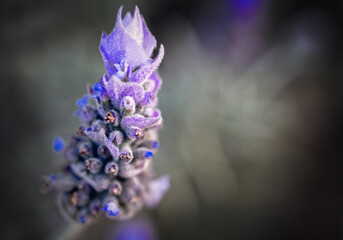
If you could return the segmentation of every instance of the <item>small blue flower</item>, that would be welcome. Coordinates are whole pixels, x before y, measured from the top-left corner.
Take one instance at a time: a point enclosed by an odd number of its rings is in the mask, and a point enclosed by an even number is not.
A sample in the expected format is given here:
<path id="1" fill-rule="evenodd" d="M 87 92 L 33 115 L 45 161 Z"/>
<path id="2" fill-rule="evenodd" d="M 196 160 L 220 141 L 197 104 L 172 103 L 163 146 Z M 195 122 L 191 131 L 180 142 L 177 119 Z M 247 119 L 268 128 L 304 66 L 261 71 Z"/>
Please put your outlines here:
<path id="1" fill-rule="evenodd" d="M 158 141 L 154 141 L 153 144 L 153 148 L 157 149 L 159 146 L 159 142 Z"/>
<path id="2" fill-rule="evenodd" d="M 53 142 L 53 150 L 56 152 L 60 152 L 64 149 L 65 145 L 65 144 L 62 138 L 58 137 L 56 137 Z"/>
<path id="3" fill-rule="evenodd" d="M 94 86 L 94 91 L 99 94 L 101 93 L 102 89 L 101 85 L 99 83 L 95 83 Z"/>
<path id="4" fill-rule="evenodd" d="M 80 216 L 80 218 L 79 219 L 82 224 L 86 223 L 85 222 L 85 216 Z"/>
<path id="5" fill-rule="evenodd" d="M 145 157 L 150 159 L 153 158 L 153 152 L 149 151 L 148 151 L 145 153 Z"/>
<path id="6" fill-rule="evenodd" d="M 88 98 L 86 94 L 83 98 L 79 99 L 76 101 L 76 105 L 81 108 L 84 106 L 86 106 L 88 102 Z"/>
<path id="7" fill-rule="evenodd" d="M 105 212 L 106 210 L 107 212 L 109 217 L 113 217 L 117 216 L 120 211 L 115 205 L 116 204 L 110 203 L 106 205 L 105 206 L 105 207 L 101 210 Z"/>
<path id="8" fill-rule="evenodd" d="M 106 206 L 101 210 L 103 211 L 107 211 L 108 207 L 108 205 L 104 205 Z"/>
<path id="9" fill-rule="evenodd" d="M 51 174 L 49 176 L 52 181 L 56 180 L 57 179 L 55 175 Z"/>

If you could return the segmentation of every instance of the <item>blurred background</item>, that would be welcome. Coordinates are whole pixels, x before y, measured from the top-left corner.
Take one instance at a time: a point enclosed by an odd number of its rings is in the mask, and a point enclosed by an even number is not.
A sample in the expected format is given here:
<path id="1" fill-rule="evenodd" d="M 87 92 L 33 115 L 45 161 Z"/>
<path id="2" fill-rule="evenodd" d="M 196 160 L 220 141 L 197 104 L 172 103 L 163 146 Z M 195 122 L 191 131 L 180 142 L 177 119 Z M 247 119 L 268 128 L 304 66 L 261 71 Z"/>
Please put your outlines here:
<path id="1" fill-rule="evenodd" d="M 342 108 L 342 71 L 340 22 L 343 10 L 334 1 L 206 0 L 103 0 L 99 1 L 81 0 L 68 1 L 18 0 L 2 0 L 0 9 L 0 76 L 1 116 L 0 120 L 1 152 L 0 183 L 1 188 L 0 213 L 0 239 L 102 239 L 106 240 L 197 239 L 343 239 L 343 199 Z M 98 48 L 102 31 L 111 32 L 119 5 L 124 5 L 124 11 L 132 11 L 137 4 L 157 42 L 165 44 L 166 54 L 159 71 L 164 81 L 159 96 L 159 105 L 165 120 L 164 127 L 160 132 L 160 149 L 154 163 L 157 175 L 169 173 L 171 177 L 171 188 L 157 209 L 144 211 L 131 221 L 119 223 L 104 219 L 88 227 L 73 226 L 63 220 L 56 209 L 52 195 L 42 195 L 39 190 L 40 176 L 60 169 L 64 159 L 51 151 L 52 139 L 57 135 L 67 138 L 78 125 L 78 120 L 73 114 L 76 99 L 85 93 L 87 83 L 95 84 L 105 71 Z"/>

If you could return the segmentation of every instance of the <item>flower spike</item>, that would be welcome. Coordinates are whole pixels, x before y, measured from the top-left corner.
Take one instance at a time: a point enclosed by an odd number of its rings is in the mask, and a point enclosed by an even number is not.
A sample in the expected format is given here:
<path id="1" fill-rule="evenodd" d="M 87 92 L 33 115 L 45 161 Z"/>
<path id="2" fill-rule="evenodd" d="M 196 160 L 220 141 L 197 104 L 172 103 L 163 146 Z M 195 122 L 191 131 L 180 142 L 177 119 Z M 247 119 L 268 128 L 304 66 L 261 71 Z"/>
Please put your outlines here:
<path id="1" fill-rule="evenodd" d="M 99 49 L 107 72 L 96 83 L 87 85 L 87 94 L 76 101 L 78 109 L 74 112 L 80 119 L 80 125 L 67 142 L 58 137 L 53 141 L 53 150 L 66 158 L 66 163 L 62 174 L 52 174 L 42 178 L 42 192 L 56 192 L 58 208 L 64 218 L 83 224 L 88 224 L 95 221 L 102 214 L 106 215 L 109 219 L 124 220 L 131 218 L 144 206 L 153 207 L 159 203 L 169 187 L 169 176 L 164 176 L 155 180 L 151 162 L 156 155 L 159 143 L 157 130 L 161 127 L 162 121 L 161 113 L 157 106 L 158 102 L 157 95 L 162 83 L 157 70 L 162 61 L 164 54 L 164 47 L 161 43 L 158 55 L 152 60 L 152 53 L 156 45 L 156 40 L 149 30 L 137 6 L 133 15 L 129 11 L 122 20 L 122 6 L 118 11 L 116 25 L 110 34 L 102 33 Z"/>

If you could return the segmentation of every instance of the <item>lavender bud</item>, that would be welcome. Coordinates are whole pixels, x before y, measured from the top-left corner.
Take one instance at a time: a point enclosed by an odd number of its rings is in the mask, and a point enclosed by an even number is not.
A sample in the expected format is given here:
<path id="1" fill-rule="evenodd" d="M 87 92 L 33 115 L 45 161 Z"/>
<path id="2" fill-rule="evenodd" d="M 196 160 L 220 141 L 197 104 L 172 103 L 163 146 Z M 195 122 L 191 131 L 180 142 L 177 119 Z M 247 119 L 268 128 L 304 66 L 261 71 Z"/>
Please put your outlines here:
<path id="1" fill-rule="evenodd" d="M 143 110 L 143 115 L 147 117 L 152 117 L 154 113 L 154 109 L 150 107 L 145 107 L 144 112 Z"/>
<path id="2" fill-rule="evenodd" d="M 89 199 L 89 195 L 85 192 L 79 191 L 75 191 L 69 194 L 69 201 L 73 206 L 77 206 L 80 207 L 84 206 L 88 203 Z"/>
<path id="3" fill-rule="evenodd" d="M 141 167 L 136 167 L 136 166 L 132 164 L 128 164 L 124 163 L 120 165 L 119 171 L 118 175 L 121 177 L 126 178 L 131 178 L 136 176 L 142 173 L 147 166 L 147 162 L 144 162 L 144 165 Z"/>
<path id="4" fill-rule="evenodd" d="M 104 199 L 102 211 L 105 212 L 107 212 L 107 217 L 111 218 L 116 217 L 120 210 L 119 209 L 117 200 L 113 197 L 108 197 Z"/>
<path id="5" fill-rule="evenodd" d="M 99 132 L 94 131 L 90 128 L 87 128 L 85 131 L 85 135 L 90 138 L 90 139 L 96 143 L 99 143 L 103 142 L 103 134 L 102 136 L 101 131 Z"/>
<path id="6" fill-rule="evenodd" d="M 77 113 L 76 113 L 79 117 L 81 121 L 87 124 L 88 124 L 95 120 L 96 116 L 96 114 L 93 108 L 89 106 L 83 106 L 79 112 Z"/>
<path id="7" fill-rule="evenodd" d="M 110 184 L 109 191 L 109 193 L 115 195 L 115 196 L 119 196 L 121 194 L 122 190 L 122 186 L 120 182 L 116 180 L 114 181 Z"/>
<path id="8" fill-rule="evenodd" d="M 118 160 L 119 156 L 119 149 L 110 141 L 109 140 L 106 135 L 104 131 L 101 131 L 100 133 L 102 136 L 104 143 L 110 152 L 114 160 Z"/>
<path id="9" fill-rule="evenodd" d="M 110 111 L 105 115 L 104 120 L 106 123 L 110 123 L 114 125 L 114 126 L 118 126 L 119 124 L 119 115 L 116 111 L 112 110 Z"/>
<path id="10" fill-rule="evenodd" d="M 133 98 L 129 96 L 127 96 L 123 98 L 121 102 L 120 107 L 121 111 L 125 113 L 126 114 L 134 114 L 135 112 L 135 108 L 136 104 Z"/>
<path id="11" fill-rule="evenodd" d="M 41 179 L 41 191 L 44 193 L 54 190 L 58 190 L 60 189 L 66 191 L 68 191 L 72 189 L 75 183 L 71 177 L 55 176 L 57 175 L 52 174 L 48 176 L 43 176 Z"/>
<path id="12" fill-rule="evenodd" d="M 154 91 L 155 87 L 155 82 L 152 80 L 149 79 L 143 82 L 143 86 L 146 91 Z"/>
<path id="13" fill-rule="evenodd" d="M 98 186 L 98 187 L 101 191 L 105 191 L 107 188 L 108 190 L 108 188 L 110 184 L 110 180 L 107 176 L 103 175 L 99 175 L 95 176 L 95 182 Z"/>
<path id="14" fill-rule="evenodd" d="M 95 120 L 92 124 L 91 129 L 93 130 L 91 131 L 99 132 L 104 129 L 106 129 L 106 125 L 103 121 L 99 120 Z"/>
<path id="15" fill-rule="evenodd" d="M 130 127 L 132 128 L 128 128 L 127 131 L 127 136 L 132 140 L 136 140 L 136 139 L 144 136 L 144 133 L 140 128 L 136 127 Z"/>
<path id="16" fill-rule="evenodd" d="M 125 163 L 130 163 L 133 159 L 133 155 L 131 147 L 127 145 L 125 145 L 120 149 L 120 153 L 119 158 L 123 160 L 124 160 Z"/>
<path id="17" fill-rule="evenodd" d="M 142 107 L 143 106 L 150 105 L 150 103 L 151 103 L 155 100 L 155 96 L 153 92 L 149 91 L 145 93 L 144 98 L 140 103 Z"/>
<path id="18" fill-rule="evenodd" d="M 109 141 L 113 143 L 118 146 L 123 142 L 124 137 L 122 132 L 120 131 L 113 131 L 115 132 L 111 132 L 109 136 Z"/>
<path id="19" fill-rule="evenodd" d="M 90 158 L 86 160 L 85 159 L 85 163 L 86 169 L 90 172 L 94 174 L 98 173 L 101 170 L 102 166 L 102 161 L 96 158 Z"/>
<path id="20" fill-rule="evenodd" d="M 160 117 L 155 117 L 147 118 L 141 115 L 137 114 L 129 116 L 127 116 L 122 119 L 121 124 L 124 129 L 126 129 L 132 127 L 137 127 L 143 129 L 157 126 L 161 124 L 162 120 L 162 118 Z"/>
<path id="21" fill-rule="evenodd" d="M 77 218 L 81 224 L 85 224 L 89 223 L 88 213 L 87 209 L 81 209 L 77 215 Z"/>
<path id="22" fill-rule="evenodd" d="M 125 188 L 122 192 L 122 193 L 119 198 L 121 202 L 125 203 L 126 204 L 134 203 L 139 199 L 137 199 L 135 191 L 131 188 Z"/>
<path id="23" fill-rule="evenodd" d="M 101 208 L 101 201 L 98 199 L 94 199 L 96 200 L 91 201 L 89 205 L 89 212 L 94 216 L 98 216 L 100 212 Z"/>
<path id="24" fill-rule="evenodd" d="M 114 175 L 114 176 L 118 174 L 118 170 L 119 170 L 118 164 L 113 161 L 112 161 L 108 163 L 107 163 L 105 167 L 105 173 L 109 175 Z"/>
<path id="25" fill-rule="evenodd" d="M 85 192 L 90 193 L 91 189 L 89 185 L 88 185 L 86 181 L 82 181 L 77 184 L 77 188 L 80 192 L 81 191 Z"/>
<path id="26" fill-rule="evenodd" d="M 153 140 L 149 140 L 142 142 L 140 145 L 140 146 L 150 149 L 154 150 L 158 148 L 159 147 L 159 143 L 156 139 L 155 141 Z"/>
<path id="27" fill-rule="evenodd" d="M 100 145 L 97 150 L 97 152 L 98 156 L 102 159 L 106 159 L 110 157 L 111 154 L 110 153 L 108 149 L 105 145 Z"/>
<path id="28" fill-rule="evenodd" d="M 92 150 L 91 144 L 87 143 L 88 142 L 83 142 L 78 145 L 79 153 L 79 154 L 82 158 L 86 159 L 92 156 L 93 155 Z"/>
<path id="29" fill-rule="evenodd" d="M 78 158 L 78 149 L 74 147 L 69 147 L 71 148 L 66 149 L 65 154 L 64 154 L 66 159 L 71 162 L 75 162 Z"/>
<path id="30" fill-rule="evenodd" d="M 132 164 L 135 169 L 144 169 L 147 165 L 150 160 L 150 158 L 142 158 L 140 159 L 135 159 L 134 163 Z"/>
<path id="31" fill-rule="evenodd" d="M 82 126 L 81 126 L 75 131 L 78 136 L 85 136 L 84 132 L 85 130 L 86 129 Z"/>
<path id="32" fill-rule="evenodd" d="M 142 159 L 144 158 L 151 159 L 153 158 L 153 152 L 146 148 L 140 147 L 142 148 L 137 148 L 134 153 L 135 158 Z"/>

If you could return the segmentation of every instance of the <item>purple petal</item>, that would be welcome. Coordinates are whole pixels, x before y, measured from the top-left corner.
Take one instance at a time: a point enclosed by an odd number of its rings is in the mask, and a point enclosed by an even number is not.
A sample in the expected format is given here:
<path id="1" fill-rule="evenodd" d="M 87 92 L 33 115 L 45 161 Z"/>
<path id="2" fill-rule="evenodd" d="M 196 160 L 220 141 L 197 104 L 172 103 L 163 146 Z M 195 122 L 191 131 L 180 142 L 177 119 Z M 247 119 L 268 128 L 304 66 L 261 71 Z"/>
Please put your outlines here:
<path id="1" fill-rule="evenodd" d="M 149 79 L 154 81 L 155 83 L 154 89 L 153 91 L 156 95 L 159 90 L 162 84 L 162 80 L 157 71 L 155 71 L 150 77 Z"/>
<path id="2" fill-rule="evenodd" d="M 112 33 L 105 37 L 101 39 L 100 46 L 100 51 L 103 57 L 106 69 L 110 75 L 115 75 L 115 70 L 113 64 L 118 63 L 123 59 L 125 59 L 129 65 L 133 67 L 141 65 L 149 59 L 142 45 L 143 34 L 141 17 L 140 17 L 138 9 L 136 9 L 135 16 L 131 22 L 125 19 L 125 24 L 128 24 L 126 28 L 121 18 L 122 12 L 122 6 L 118 12 L 116 26 Z"/>
<path id="3" fill-rule="evenodd" d="M 136 114 L 138 115 L 134 115 L 128 116 L 123 118 L 121 122 L 122 127 L 126 129 L 134 126 L 142 129 L 150 127 L 159 125 L 161 122 L 162 118 L 160 117 L 145 118 L 144 116 L 140 115 Z"/>
<path id="4" fill-rule="evenodd" d="M 121 177 L 126 178 L 131 178 L 136 176 L 142 173 L 145 169 L 144 167 L 140 168 L 136 168 L 132 165 L 134 164 L 128 164 L 120 166 L 118 175 Z"/>
<path id="5" fill-rule="evenodd" d="M 119 150 L 111 141 L 110 142 L 106 136 L 105 132 L 103 130 L 101 131 L 100 132 L 104 140 L 104 143 L 106 147 L 107 147 L 111 154 L 114 160 L 117 161 L 119 157 Z"/>
<path id="6" fill-rule="evenodd" d="M 128 163 L 132 161 L 133 159 L 133 155 L 131 147 L 128 145 L 124 145 L 120 150 L 120 159 L 124 160 L 125 163 Z"/>
<path id="7" fill-rule="evenodd" d="M 150 104 L 151 103 L 155 100 L 156 100 L 156 98 L 153 92 L 149 91 L 147 93 L 146 91 L 143 99 L 140 103 L 142 105 L 140 106 L 145 106 Z"/>
<path id="8" fill-rule="evenodd" d="M 143 17 L 142 15 L 143 29 L 144 38 L 143 43 L 143 47 L 147 55 L 148 56 L 150 57 L 152 53 L 154 48 L 156 47 L 156 40 L 149 30 L 147 26 Z"/>
<path id="9" fill-rule="evenodd" d="M 166 192 L 167 192 L 170 186 L 170 178 L 168 175 L 164 175 L 162 176 L 150 183 L 149 188 L 149 193 L 145 199 L 145 203 L 148 207 L 152 208 L 159 204 L 159 203 L 162 199 L 165 193 Z"/>
<path id="10" fill-rule="evenodd" d="M 155 72 L 162 61 L 164 54 L 164 47 L 161 43 L 158 56 L 155 59 L 152 63 L 142 66 L 141 68 L 132 74 L 132 81 L 140 83 L 147 79 Z"/>
<path id="11" fill-rule="evenodd" d="M 132 16 L 130 12 L 128 11 L 125 16 L 122 22 L 123 22 L 124 27 L 128 26 L 129 24 L 132 20 Z"/>
<path id="12" fill-rule="evenodd" d="M 142 18 L 139 11 L 139 9 L 136 5 L 134 16 L 131 21 L 125 21 L 125 24 L 123 21 L 123 24 L 125 28 L 126 33 L 132 38 L 140 45 L 144 44 L 143 43 L 143 36 L 144 38 L 143 31 Z M 124 25 L 127 24 L 126 26 Z"/>
<path id="13" fill-rule="evenodd" d="M 118 173 L 119 167 L 117 163 L 113 161 L 109 162 L 108 162 L 105 167 L 105 172 L 110 175 L 112 176 L 113 175 L 117 175 Z"/>
<path id="14" fill-rule="evenodd" d="M 153 115 L 153 117 L 161 117 L 161 113 L 159 109 L 155 109 Z"/>
<path id="15" fill-rule="evenodd" d="M 113 75 L 110 79 L 107 78 L 103 78 L 102 85 L 103 83 L 105 90 L 106 88 L 107 93 L 111 99 L 115 99 L 117 95 L 117 90 L 115 86 L 117 82 L 120 82 L 120 79 L 115 75 Z"/>
<path id="16" fill-rule="evenodd" d="M 97 143 L 100 143 L 104 141 L 103 135 L 101 133 L 94 131 L 90 128 L 89 128 L 85 130 L 85 135 L 87 136 L 93 141 Z"/>
<path id="17" fill-rule="evenodd" d="M 121 101 L 120 106 L 121 111 L 126 113 L 131 114 L 135 113 L 135 108 L 136 104 L 133 98 L 129 96 L 125 96 Z"/>
<path id="18" fill-rule="evenodd" d="M 119 154 L 119 150 L 114 144 L 107 140 L 106 139 L 105 144 L 106 146 L 109 150 L 114 160 L 118 160 Z"/>
<path id="19" fill-rule="evenodd" d="M 119 121 L 120 117 L 118 113 L 114 110 L 110 110 L 109 113 L 108 111 L 104 117 L 104 121 L 101 123 L 105 123 L 109 124 L 110 123 L 114 125 L 112 126 L 117 126 L 119 125 Z"/>
<path id="20" fill-rule="evenodd" d="M 109 137 L 109 141 L 113 143 L 118 146 L 119 145 L 123 142 L 124 137 L 122 132 L 120 131 L 114 131 L 110 133 Z"/>
<path id="21" fill-rule="evenodd" d="M 144 136 L 144 132 L 140 129 L 136 127 L 129 127 L 131 128 L 127 128 L 126 131 L 127 136 L 132 140 L 136 140 L 138 136 L 139 137 L 143 137 Z"/>
<path id="22" fill-rule="evenodd" d="M 101 169 L 102 165 L 102 161 L 96 158 L 90 158 L 85 161 L 86 167 L 90 172 L 94 174 L 98 173 Z"/>
<path id="23" fill-rule="evenodd" d="M 136 83 L 122 83 L 122 82 L 117 84 L 118 97 L 115 101 L 118 107 L 120 107 L 121 102 L 123 98 L 128 96 L 133 98 L 136 103 L 141 101 L 144 97 L 144 90 L 142 86 Z"/>

